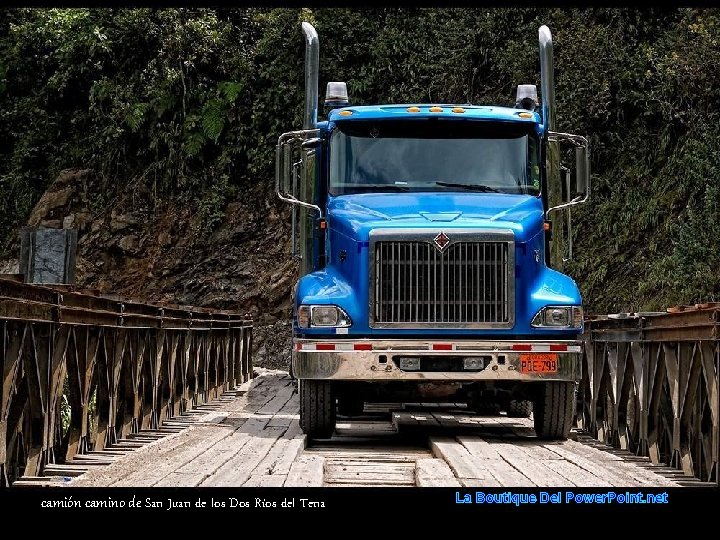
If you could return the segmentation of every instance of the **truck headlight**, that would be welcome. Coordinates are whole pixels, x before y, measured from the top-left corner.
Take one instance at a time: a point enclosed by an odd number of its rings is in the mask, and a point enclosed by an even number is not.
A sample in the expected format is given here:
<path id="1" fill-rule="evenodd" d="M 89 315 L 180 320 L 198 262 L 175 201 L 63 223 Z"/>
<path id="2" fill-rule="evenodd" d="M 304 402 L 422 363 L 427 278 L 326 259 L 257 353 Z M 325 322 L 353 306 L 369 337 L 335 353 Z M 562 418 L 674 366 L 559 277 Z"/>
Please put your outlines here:
<path id="1" fill-rule="evenodd" d="M 302 328 L 321 327 L 348 327 L 353 323 L 347 313 L 339 307 L 332 305 L 303 305 L 298 308 L 297 316 L 298 326 Z"/>
<path id="2" fill-rule="evenodd" d="M 548 306 L 538 311 L 530 324 L 534 327 L 576 328 L 582 328 L 583 324 L 583 308 L 580 306 Z"/>

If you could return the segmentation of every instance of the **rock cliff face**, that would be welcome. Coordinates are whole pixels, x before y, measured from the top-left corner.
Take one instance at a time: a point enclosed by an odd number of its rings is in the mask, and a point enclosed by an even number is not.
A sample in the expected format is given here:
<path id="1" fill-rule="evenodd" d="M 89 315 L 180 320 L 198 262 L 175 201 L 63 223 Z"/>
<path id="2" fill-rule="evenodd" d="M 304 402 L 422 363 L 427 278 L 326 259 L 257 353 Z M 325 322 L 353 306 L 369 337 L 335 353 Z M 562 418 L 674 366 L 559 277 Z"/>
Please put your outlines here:
<path id="1" fill-rule="evenodd" d="M 77 286 L 127 298 L 229 309 L 247 314 L 255 323 L 255 365 L 274 368 L 286 368 L 289 362 L 291 331 L 289 319 L 291 311 L 291 290 L 296 278 L 296 268 L 289 256 L 289 209 L 276 201 L 270 183 L 255 185 L 225 207 L 223 220 L 210 234 L 204 231 L 189 206 L 176 202 L 157 204 L 149 194 L 139 190 L 129 189 L 113 200 L 99 200 L 98 194 L 106 192 L 90 170 L 64 170 L 38 202 L 28 220 L 28 225 L 51 228 L 76 228 L 78 232 L 76 279 Z M 3 272 L 17 272 L 17 260 L 4 262 Z"/>

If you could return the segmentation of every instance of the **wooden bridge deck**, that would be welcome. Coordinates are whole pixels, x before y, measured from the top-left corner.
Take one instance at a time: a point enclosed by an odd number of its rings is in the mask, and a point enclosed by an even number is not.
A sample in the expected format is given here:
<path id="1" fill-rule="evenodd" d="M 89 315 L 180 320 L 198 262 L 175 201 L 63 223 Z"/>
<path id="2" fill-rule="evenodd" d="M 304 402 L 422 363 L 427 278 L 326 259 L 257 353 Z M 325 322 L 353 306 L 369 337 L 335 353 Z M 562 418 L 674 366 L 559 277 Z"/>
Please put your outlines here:
<path id="1" fill-rule="evenodd" d="M 47 468 L 45 477 L 19 480 L 17 484 L 61 484 L 69 486 L 374 486 L 503 486 L 666 487 L 703 484 L 674 469 L 650 465 L 649 460 L 606 446 L 577 431 L 566 442 L 547 442 L 536 439 L 529 420 L 503 417 L 480 417 L 451 406 L 408 407 L 394 411 L 382 406 L 368 406 L 363 418 L 340 419 L 335 437 L 308 447 L 298 424 L 298 398 L 293 384 L 286 372 L 262 371 L 260 375 L 236 390 L 225 394 L 221 399 L 166 422 L 161 429 L 140 434 L 107 450 L 77 457 L 71 464 Z"/>

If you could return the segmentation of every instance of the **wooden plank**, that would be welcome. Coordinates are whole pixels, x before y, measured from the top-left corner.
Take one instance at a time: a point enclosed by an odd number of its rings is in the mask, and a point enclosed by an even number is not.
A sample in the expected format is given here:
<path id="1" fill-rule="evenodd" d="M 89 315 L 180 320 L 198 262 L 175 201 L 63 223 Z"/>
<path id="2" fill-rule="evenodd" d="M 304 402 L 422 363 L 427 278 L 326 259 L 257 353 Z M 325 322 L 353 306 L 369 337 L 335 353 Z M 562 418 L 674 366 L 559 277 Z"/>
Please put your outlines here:
<path id="1" fill-rule="evenodd" d="M 302 438 L 298 438 L 290 439 L 284 448 L 284 452 L 275 464 L 273 470 L 273 475 L 280 474 L 287 475 L 289 472 L 292 465 L 301 453 L 302 453 L 307 443 L 304 437 Z"/>
<path id="2" fill-rule="evenodd" d="M 316 451 L 312 447 L 304 452 L 310 455 L 321 455 L 328 460 L 336 460 L 349 464 L 366 462 L 368 459 L 368 454 L 360 455 L 353 455 L 345 456 L 341 454 L 336 454 Z M 414 463 L 417 459 L 430 457 L 427 451 L 410 456 L 395 456 L 372 455 L 372 461 L 380 463 Z"/>
<path id="3" fill-rule="evenodd" d="M 590 460 L 602 463 L 611 463 L 614 470 L 618 471 L 634 479 L 637 485 L 656 486 L 665 486 L 670 487 L 679 486 L 679 484 L 659 474 L 654 471 L 649 459 L 638 458 L 628 453 L 628 460 L 623 458 L 618 451 L 612 452 L 607 450 L 615 450 L 596 440 L 593 445 L 584 444 L 574 441 L 567 441 L 567 445 Z M 647 466 L 638 466 L 635 461 L 641 459 Z"/>
<path id="4" fill-rule="evenodd" d="M 567 460 L 562 459 L 560 460 L 548 460 L 543 463 L 549 468 L 566 478 L 576 486 L 587 487 L 612 487 L 611 483 L 592 473 Z"/>
<path id="5" fill-rule="evenodd" d="M 502 458 L 497 449 L 492 447 L 488 442 L 480 437 L 474 436 L 462 436 L 457 438 L 460 443 L 474 456 L 480 459 L 493 477 L 498 481 L 501 486 L 510 487 L 535 486 L 534 482 L 515 468 Z"/>
<path id="6" fill-rule="evenodd" d="M 349 447 L 337 445 L 338 446 L 313 446 L 307 449 L 308 452 L 322 453 L 327 456 L 341 456 L 350 458 L 355 457 L 365 458 L 370 454 L 380 455 L 384 458 L 406 460 L 414 456 L 423 457 L 428 457 L 429 451 L 422 449 L 409 447 L 375 446 L 364 445 L 361 447 Z"/>
<path id="7" fill-rule="evenodd" d="M 63 477 L 50 476 L 52 477 L 22 477 L 11 484 L 13 488 L 28 487 L 54 487 L 67 485 L 68 481 Z"/>
<path id="8" fill-rule="evenodd" d="M 608 459 L 601 455 L 602 451 L 588 449 L 581 444 L 574 441 L 567 441 L 561 445 L 553 445 L 552 449 L 561 455 L 568 461 L 590 472 L 617 487 L 646 486 L 665 486 L 664 479 L 655 475 L 652 481 L 639 482 L 637 478 L 637 471 L 631 470 L 640 468 L 634 467 L 629 471 L 622 461 Z M 671 481 L 669 485 L 679 485 Z"/>
<path id="9" fill-rule="evenodd" d="M 415 482 L 418 487 L 460 487 L 460 483 L 448 465 L 443 459 L 433 458 L 423 458 L 416 461 L 415 476 Z"/>
<path id="10" fill-rule="evenodd" d="M 261 434 L 268 422 L 268 418 L 251 418 L 240 428 L 226 434 L 221 438 L 182 464 L 178 464 L 177 471 L 183 473 L 200 472 L 207 476 L 212 474 L 235 455 L 242 451 L 251 438 Z"/>
<path id="11" fill-rule="evenodd" d="M 43 472 L 49 476 L 74 477 L 79 476 L 85 473 L 89 470 L 89 466 L 82 466 L 67 464 L 59 465 L 47 466 Z"/>
<path id="12" fill-rule="evenodd" d="M 284 487 L 321 487 L 324 483 L 324 473 L 325 459 L 321 456 L 315 456 L 303 455 L 295 461 L 291 467 L 284 485 Z"/>
<path id="13" fill-rule="evenodd" d="M 92 485 L 145 486 L 162 484 L 165 477 L 176 472 L 183 476 L 168 478 L 167 485 L 175 485 L 181 477 L 184 485 L 197 485 L 204 479 L 207 473 L 202 469 L 193 471 L 191 467 L 183 469 L 184 466 L 207 453 L 210 448 L 229 437 L 235 432 L 241 434 L 248 431 L 252 426 L 245 426 L 246 420 L 278 395 L 278 384 L 274 381 L 253 381 L 261 390 L 252 394 L 252 401 L 245 396 L 223 407 L 232 414 L 240 414 L 242 418 L 234 418 L 232 424 L 226 423 L 207 426 L 194 424 L 180 434 L 161 440 L 144 450 L 129 454 L 126 458 L 109 466 L 100 474 L 88 473 L 71 485 Z M 240 439 L 235 438 L 228 441 L 225 446 L 218 447 L 234 453 L 239 450 L 238 443 Z M 263 427 L 270 418 L 261 418 Z M 230 456 L 225 455 L 218 467 Z M 288 399 L 292 395 L 291 391 L 286 393 Z M 191 473 L 194 477 L 192 482 L 189 481 Z M 208 412 L 196 412 L 196 416 Z M 152 450 L 152 454 L 145 453 Z"/>
<path id="14" fill-rule="evenodd" d="M 269 450 L 280 435 L 286 432 L 287 428 L 278 427 L 268 428 L 268 423 L 273 418 L 266 416 L 258 416 L 261 410 L 281 410 L 283 405 L 292 398 L 293 388 L 285 386 L 280 389 L 273 398 L 269 391 L 263 399 L 256 399 L 253 406 L 247 406 L 250 410 L 246 412 L 248 419 L 240 424 L 240 419 L 235 418 L 234 423 L 239 426 L 234 432 L 218 441 L 177 468 L 176 472 L 187 475 L 194 474 L 192 485 L 242 485 L 253 472 L 254 468 L 258 466 L 265 456 L 257 453 Z M 252 457 L 232 471 L 233 463 L 237 463 L 246 451 Z M 265 387 L 268 391 L 272 390 L 272 384 Z M 166 484 L 161 480 L 156 485 L 161 486 Z M 268 438 L 263 441 L 254 441 L 259 438 L 264 439 Z M 189 477 L 185 476 L 185 481 L 189 481 Z"/>
<path id="15" fill-rule="evenodd" d="M 81 463 L 85 461 L 94 462 L 99 462 L 112 463 L 117 460 L 121 456 L 110 456 L 112 455 L 104 456 L 96 454 L 76 454 L 73 459 L 74 462 Z"/>
<path id="16" fill-rule="evenodd" d="M 351 465 L 343 463 L 333 463 L 326 460 L 325 467 L 325 478 L 326 483 L 340 482 L 345 483 L 363 483 L 370 485 L 381 483 L 386 484 L 401 484 L 414 485 L 414 475 L 415 465 L 411 463 L 404 467 L 396 465 L 370 463 Z"/>
<path id="17" fill-rule="evenodd" d="M 199 424 L 217 424 L 221 423 L 227 419 L 230 413 L 222 413 L 214 412 L 200 418 L 197 422 Z"/>
<path id="18" fill-rule="evenodd" d="M 277 414 L 285 405 L 296 392 L 294 385 L 288 382 L 283 386 L 281 391 L 279 391 L 277 395 L 256 412 L 258 414 Z"/>
<path id="19" fill-rule="evenodd" d="M 156 484 L 154 486 L 171 487 L 193 487 L 197 486 L 197 474 L 191 473 L 182 473 L 177 471 L 173 471 Z"/>
<path id="20" fill-rule="evenodd" d="M 331 464 L 326 461 L 325 470 L 326 480 L 333 478 L 342 478 L 362 480 L 395 479 L 414 484 L 414 475 L 415 463 L 409 467 L 404 469 L 399 468 L 385 469 L 371 466 L 350 468 L 342 464 Z"/>
<path id="21" fill-rule="evenodd" d="M 500 483 L 492 475 L 485 465 L 483 461 L 471 455 L 465 447 L 455 439 L 444 437 L 430 437 L 430 448 L 434 456 L 445 460 L 457 478 L 466 479 L 478 479 L 483 481 L 488 486 L 500 486 Z"/>
<path id="22" fill-rule="evenodd" d="M 266 416 L 249 418 L 234 435 L 220 442 L 205 453 L 183 467 L 179 472 L 189 472 L 193 469 L 204 476 L 197 481 L 203 485 L 225 485 L 224 482 L 229 482 L 233 485 L 242 485 L 253 473 L 253 468 L 260 465 L 265 456 L 260 454 L 260 459 L 256 461 L 258 445 L 267 451 L 274 445 L 276 440 L 290 429 L 281 427 L 268 427 L 271 418 Z M 282 408 L 293 396 L 293 388 L 285 386 L 275 397 L 258 407 L 253 414 L 259 414 L 262 409 L 266 411 L 275 409 L 278 413 Z M 239 455 L 245 456 L 246 451 L 254 456 L 237 469 L 234 474 L 228 474 L 225 480 L 220 479 L 228 472 L 230 462 L 237 463 Z M 280 455 L 279 450 L 276 456 L 274 452 L 271 459 L 277 459 Z M 256 438 L 268 439 L 264 441 L 252 441 Z M 268 405 L 273 402 L 272 409 Z"/>
<path id="23" fill-rule="evenodd" d="M 203 486 L 242 486 L 247 480 L 257 466 L 264 458 L 286 429 L 277 427 L 264 429 L 261 436 L 249 436 L 248 442 L 243 447 L 243 451 L 236 453 L 206 479 L 199 484 Z"/>
<path id="24" fill-rule="evenodd" d="M 271 475 L 252 475 L 243 485 L 243 487 L 283 487 L 288 475 L 278 474 L 273 474 Z"/>
<path id="25" fill-rule="evenodd" d="M 293 443 L 293 439 L 280 437 L 267 454 L 252 472 L 250 476 L 255 476 L 274 475 L 279 463 L 280 464 L 283 470 L 285 475 L 289 472 L 289 467 L 292 461 L 287 466 L 287 471 L 284 465 L 279 462 L 284 458 L 287 460 L 294 452 L 293 460 L 298 456 L 303 447 L 304 441 L 297 439 L 288 453 L 288 447 Z"/>
<path id="26" fill-rule="evenodd" d="M 267 426 L 272 427 L 289 427 L 294 420 L 299 420 L 299 397 L 297 393 L 293 393 L 291 397 L 280 409 L 274 416 Z"/>
<path id="27" fill-rule="evenodd" d="M 391 422 L 385 421 L 377 421 L 367 420 L 365 421 L 352 420 L 348 421 L 338 421 L 336 425 L 337 432 L 348 431 L 352 431 L 364 433 L 373 434 L 388 432 L 394 432 L 395 430 Z"/>
<path id="28" fill-rule="evenodd" d="M 572 482 L 567 479 L 548 467 L 542 462 L 534 457 L 530 452 L 523 448 L 516 446 L 511 443 L 494 443 L 489 441 L 491 446 L 495 446 L 497 451 L 503 458 L 507 462 L 527 477 L 536 485 L 542 487 L 564 487 L 573 486 Z"/>
<path id="29" fill-rule="evenodd" d="M 62 465 L 79 465 L 84 467 L 87 466 L 91 467 L 100 466 L 107 466 L 113 463 L 113 461 L 103 460 L 89 460 L 87 459 L 83 460 L 79 460 L 74 458 Z M 49 470 L 47 474 L 50 474 Z"/>
<path id="30" fill-rule="evenodd" d="M 409 482 L 405 479 L 391 479 L 369 478 L 358 478 L 354 479 L 342 478 L 328 478 L 326 481 L 326 487 L 337 487 L 341 485 L 356 487 L 414 487 L 414 480 Z"/>
<path id="31" fill-rule="evenodd" d="M 139 452 L 128 456 L 128 466 L 131 462 L 134 467 L 128 467 L 126 473 L 112 483 L 112 487 L 135 487 L 159 485 L 165 477 L 174 472 L 182 472 L 183 466 L 198 456 L 203 454 L 211 447 L 227 437 L 232 433 L 232 428 L 223 428 L 204 426 L 197 426 L 190 429 L 185 437 L 179 436 L 176 443 L 163 448 L 150 459 Z M 121 465 L 120 460 L 113 465 Z M 167 439 L 158 443 L 162 445 Z"/>

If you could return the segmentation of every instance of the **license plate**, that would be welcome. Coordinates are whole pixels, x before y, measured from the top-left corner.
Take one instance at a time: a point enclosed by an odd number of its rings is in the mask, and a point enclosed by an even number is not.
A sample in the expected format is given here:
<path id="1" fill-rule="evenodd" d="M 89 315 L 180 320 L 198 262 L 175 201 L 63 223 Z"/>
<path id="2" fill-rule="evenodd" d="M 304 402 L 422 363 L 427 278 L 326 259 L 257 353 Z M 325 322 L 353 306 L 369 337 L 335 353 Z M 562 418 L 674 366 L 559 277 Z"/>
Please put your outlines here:
<path id="1" fill-rule="evenodd" d="M 520 354 L 520 369 L 521 373 L 557 373 L 557 359 L 558 355 L 554 353 L 537 353 L 533 354 Z"/>

